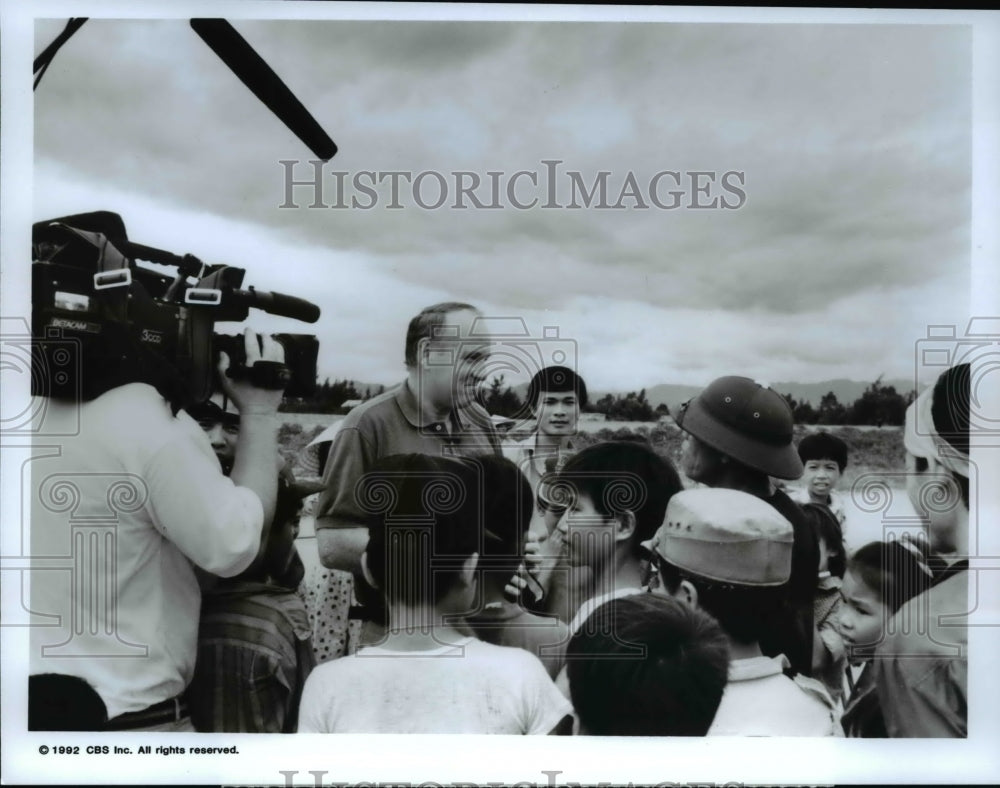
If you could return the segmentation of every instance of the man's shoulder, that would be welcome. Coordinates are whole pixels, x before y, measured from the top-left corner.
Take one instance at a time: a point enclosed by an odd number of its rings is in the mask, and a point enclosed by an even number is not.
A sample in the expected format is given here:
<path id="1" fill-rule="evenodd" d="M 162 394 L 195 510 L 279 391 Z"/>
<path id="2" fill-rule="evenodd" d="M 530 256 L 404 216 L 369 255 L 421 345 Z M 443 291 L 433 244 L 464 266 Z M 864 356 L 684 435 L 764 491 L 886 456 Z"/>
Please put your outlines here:
<path id="1" fill-rule="evenodd" d="M 473 637 L 465 647 L 465 656 L 480 660 L 498 668 L 508 669 L 516 673 L 521 673 L 526 666 L 533 666 L 536 662 L 541 668 L 541 664 L 536 656 L 528 651 L 518 646 L 502 645 L 487 642 Z"/>
<path id="2" fill-rule="evenodd" d="M 505 457 L 515 462 L 524 459 L 529 456 L 535 446 L 536 434 L 534 432 L 521 439 L 507 439 L 502 442 L 501 449 Z"/>
<path id="3" fill-rule="evenodd" d="M 295 592 L 273 585 L 254 582 L 238 581 L 234 583 L 228 583 L 203 595 L 202 621 L 215 623 L 221 626 L 236 626 L 249 631 L 254 636 L 271 634 L 300 639 L 311 635 L 305 604 Z"/>
<path id="4" fill-rule="evenodd" d="M 803 715 L 821 715 L 828 718 L 835 706 L 834 702 L 823 684 L 819 680 L 797 674 L 792 678 L 782 673 L 762 680 L 762 686 L 775 704 L 789 710 L 796 710 Z"/>
<path id="5" fill-rule="evenodd" d="M 818 708 L 822 708 L 828 712 L 832 712 L 837 707 L 827 688 L 822 682 L 815 678 L 805 676 L 797 674 L 791 679 L 794 684 L 812 704 Z"/>
<path id="6" fill-rule="evenodd" d="M 97 431 L 102 433 L 101 439 L 106 443 L 115 444 L 131 453 L 142 461 L 153 456 L 163 447 L 176 442 L 194 442 L 217 464 L 209 441 L 198 423 L 183 409 L 173 412 L 169 404 L 155 388 L 146 383 L 130 383 L 112 389 L 84 405 L 81 413 L 86 413 L 91 436 Z M 141 425 L 142 441 L 137 442 L 131 432 L 117 428 L 123 424 Z"/>
<path id="7" fill-rule="evenodd" d="M 766 500 L 776 509 L 791 520 L 791 516 L 800 517 L 805 517 L 805 512 L 802 508 L 801 504 L 792 498 L 790 494 L 781 488 L 776 488 Z"/>
<path id="8" fill-rule="evenodd" d="M 905 603 L 893 617 L 890 635 L 879 648 L 879 654 L 886 657 L 899 656 L 936 657 L 944 659 L 965 658 L 968 640 L 969 584 L 969 573 L 964 571 L 955 574 Z"/>
<path id="9" fill-rule="evenodd" d="M 507 645 L 516 646 L 535 654 L 539 653 L 537 649 L 541 647 L 550 647 L 554 648 L 562 645 L 568 640 L 570 632 L 567 624 L 554 617 L 541 616 L 525 611 L 522 615 L 512 620 L 509 624 Z"/>
<path id="10" fill-rule="evenodd" d="M 504 445 L 522 450 L 531 449 L 535 448 L 537 436 L 537 432 L 533 431 L 524 437 L 519 439 L 510 438 L 506 440 Z"/>
<path id="11" fill-rule="evenodd" d="M 363 429 L 371 425 L 382 422 L 399 412 L 399 408 L 396 402 L 397 386 L 371 398 L 350 410 L 345 416 L 341 423 L 341 429 L 359 428 Z"/>
<path id="12" fill-rule="evenodd" d="M 551 677 L 534 649 L 539 645 L 534 637 L 522 643 L 505 645 L 493 644 L 475 638 L 466 648 L 465 654 L 473 673 L 488 676 L 487 682 L 496 689 L 515 697 L 527 691 L 533 692 L 551 683 Z M 541 645 L 557 645 L 558 638 L 552 636 L 555 631 L 547 630 L 550 636 Z"/>
<path id="13" fill-rule="evenodd" d="M 810 500 L 808 490 L 804 487 L 784 487 L 783 491 L 791 501 L 801 505 L 809 502 Z"/>
<path id="14" fill-rule="evenodd" d="M 808 678 L 804 683 L 780 673 L 773 673 L 727 683 L 723 698 L 710 731 L 711 735 L 774 735 L 827 736 L 835 731 L 834 705 L 823 685 Z"/>
<path id="15" fill-rule="evenodd" d="M 791 499 L 788 494 L 778 488 L 765 500 L 791 523 L 795 531 L 796 541 L 803 541 L 807 538 L 810 543 L 816 543 L 818 539 L 811 525 L 807 515 L 802 505 Z"/>
<path id="16" fill-rule="evenodd" d="M 129 383 L 110 390 L 81 407 L 97 413 L 106 413 L 117 419 L 141 420 L 144 431 L 149 426 L 155 427 L 169 424 L 174 419 L 169 406 L 161 394 L 151 385 L 143 383 Z M 183 410 L 177 413 L 188 416 Z"/>
<path id="17" fill-rule="evenodd" d="M 329 687 L 333 685 L 341 685 L 345 687 L 357 687 L 360 682 L 365 682 L 367 676 L 375 675 L 375 671 L 367 670 L 361 659 L 355 654 L 349 654 L 317 664 L 309 674 L 307 681 L 315 687 Z M 376 677 L 373 681 L 379 681 Z"/>

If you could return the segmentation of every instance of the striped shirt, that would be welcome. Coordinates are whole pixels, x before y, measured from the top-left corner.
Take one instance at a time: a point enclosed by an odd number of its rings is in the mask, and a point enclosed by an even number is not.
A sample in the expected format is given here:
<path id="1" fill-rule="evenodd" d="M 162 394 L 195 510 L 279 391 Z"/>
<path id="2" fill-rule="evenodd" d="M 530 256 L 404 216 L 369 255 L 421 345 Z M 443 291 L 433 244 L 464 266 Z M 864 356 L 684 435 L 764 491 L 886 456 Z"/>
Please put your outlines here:
<path id="1" fill-rule="evenodd" d="M 195 675 L 186 695 L 196 729 L 203 732 L 294 732 L 302 688 L 309 673 L 316 664 L 311 644 L 311 629 L 303 601 L 298 595 L 282 587 L 246 581 L 232 581 L 218 587 L 203 597 Z"/>

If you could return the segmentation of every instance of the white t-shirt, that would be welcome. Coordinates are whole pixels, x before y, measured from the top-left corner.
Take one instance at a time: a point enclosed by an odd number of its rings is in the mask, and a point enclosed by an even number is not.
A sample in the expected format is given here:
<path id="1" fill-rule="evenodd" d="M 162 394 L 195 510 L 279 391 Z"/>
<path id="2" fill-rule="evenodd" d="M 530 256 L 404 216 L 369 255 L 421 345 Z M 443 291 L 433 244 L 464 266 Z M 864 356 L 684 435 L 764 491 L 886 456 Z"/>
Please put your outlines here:
<path id="1" fill-rule="evenodd" d="M 622 587 L 606 593 L 599 594 L 586 600 L 580 607 L 570 623 L 570 632 L 575 634 L 583 625 L 594 611 L 605 603 L 616 599 L 638 594 L 646 593 L 646 589 L 639 587 Z"/>
<path id="2" fill-rule="evenodd" d="M 356 654 L 318 665 L 311 673 L 303 689 L 298 726 L 299 733 L 459 733 L 482 734 L 547 734 L 573 709 L 557 689 L 537 657 L 525 650 L 488 644 L 473 638 L 463 638 L 458 643 L 431 650 L 414 652 L 393 651 L 377 647 L 361 648 Z"/>
<path id="3" fill-rule="evenodd" d="M 30 673 L 72 674 L 88 681 L 103 699 L 110 717 L 141 709 L 179 695 L 191 680 L 194 671 L 201 593 L 190 563 L 223 577 L 234 576 L 249 566 L 258 551 L 264 512 L 258 495 L 224 477 L 206 434 L 183 410 L 175 417 L 161 395 L 150 385 L 135 383 L 120 386 L 85 404 L 51 400 L 37 403 L 48 438 L 39 438 L 31 467 L 31 609 L 45 621 L 31 628 Z"/>

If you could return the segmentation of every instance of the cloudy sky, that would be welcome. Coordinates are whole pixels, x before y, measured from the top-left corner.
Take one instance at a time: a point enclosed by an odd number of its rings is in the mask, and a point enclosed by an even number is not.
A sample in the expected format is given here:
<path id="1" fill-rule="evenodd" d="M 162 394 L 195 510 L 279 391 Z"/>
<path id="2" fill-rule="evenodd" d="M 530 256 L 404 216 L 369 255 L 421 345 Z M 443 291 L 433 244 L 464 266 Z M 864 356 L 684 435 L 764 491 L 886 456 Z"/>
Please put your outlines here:
<path id="1" fill-rule="evenodd" d="M 294 177 L 309 177 L 311 154 L 218 60 L 184 21 L 126 21 L 91 19 L 60 51 L 35 94 L 34 220 L 101 208 L 122 214 L 132 240 L 247 268 L 246 283 L 311 298 L 324 312 L 315 328 L 269 317 L 253 321 L 267 330 L 315 331 L 321 338 L 320 375 L 390 383 L 402 377 L 402 342 L 407 320 L 423 306 L 441 300 L 472 301 L 491 316 L 521 317 L 534 337 L 551 325 L 576 349 L 579 368 L 593 389 L 628 389 L 660 383 L 704 384 L 720 374 L 744 374 L 771 381 L 912 376 L 914 344 L 931 324 L 965 322 L 969 313 L 972 31 L 964 26 L 290 21 L 235 20 L 237 28 L 287 83 L 341 148 L 323 170 L 323 204 L 337 203 L 335 171 L 346 172 L 344 200 L 372 201 L 350 185 L 360 171 L 442 172 L 449 193 L 442 208 L 422 209 L 404 179 L 395 210 L 385 181 L 372 208 L 311 208 L 313 189 L 298 187 L 292 195 L 299 208 L 285 207 L 284 160 L 299 160 Z M 555 203 L 570 204 L 570 170 L 589 188 L 604 170 L 612 206 L 631 174 L 641 193 L 612 208 L 541 208 L 547 197 L 545 160 L 558 160 Z M 454 208 L 456 171 L 473 172 L 481 179 L 480 202 L 491 203 L 489 172 L 499 173 L 500 209 Z M 520 169 L 536 173 L 538 188 L 522 175 L 513 197 L 539 206 L 521 211 L 508 199 L 507 184 Z M 62 20 L 36 22 L 36 54 L 62 29 Z M 659 182 L 660 209 L 649 200 L 650 179 L 664 170 L 681 172 L 680 196 L 671 175 Z M 702 197 L 692 194 L 691 171 L 716 173 Z M 426 176 L 420 197 L 425 205 L 437 201 L 439 182 Z M 725 172 L 740 172 L 743 197 L 720 186 Z M 739 208 L 691 209 L 694 201 L 725 200 Z"/>

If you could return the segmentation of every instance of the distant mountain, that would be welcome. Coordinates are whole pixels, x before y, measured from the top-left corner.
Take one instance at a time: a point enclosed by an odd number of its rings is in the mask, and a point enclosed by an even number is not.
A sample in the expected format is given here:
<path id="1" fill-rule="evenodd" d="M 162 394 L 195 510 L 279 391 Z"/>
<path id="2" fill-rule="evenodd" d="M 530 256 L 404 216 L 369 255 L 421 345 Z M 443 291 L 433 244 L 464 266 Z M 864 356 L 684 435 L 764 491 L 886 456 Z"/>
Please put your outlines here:
<path id="1" fill-rule="evenodd" d="M 821 398 L 831 391 L 835 393 L 839 402 L 843 404 L 850 404 L 860 397 L 873 381 L 861 382 L 844 379 L 836 379 L 814 383 L 775 383 L 771 387 L 783 394 L 791 393 L 797 400 L 810 402 L 815 407 L 819 406 Z M 904 379 L 888 379 L 881 382 L 885 386 L 894 388 L 898 393 L 905 394 L 913 389 L 915 381 Z"/>
<path id="2" fill-rule="evenodd" d="M 771 388 L 783 395 L 791 394 L 797 401 L 808 401 L 815 407 L 819 407 L 820 399 L 832 390 L 841 404 L 850 404 L 860 397 L 871 382 L 861 382 L 844 379 L 835 379 L 813 383 L 783 382 L 767 382 Z M 674 384 L 660 384 L 646 389 L 646 397 L 654 408 L 664 402 L 673 414 L 680 404 L 699 393 L 703 387 Z M 913 388 L 913 380 L 894 379 L 882 381 L 884 385 L 893 386 L 901 394 Z M 590 395 L 590 401 L 595 401 L 609 392 L 595 392 Z M 617 395 L 628 393 L 627 391 L 613 392 Z"/>
<path id="3" fill-rule="evenodd" d="M 815 407 L 819 406 L 822 397 L 832 390 L 841 404 L 849 405 L 861 396 L 870 383 L 841 379 L 810 383 L 786 382 L 768 383 L 770 387 L 783 395 L 791 394 L 797 401 L 808 401 Z M 664 402 L 673 414 L 680 404 L 698 394 L 704 387 L 679 384 L 659 384 L 646 388 L 646 397 L 654 408 Z M 892 386 L 901 394 L 912 390 L 913 382 L 905 379 L 883 380 L 883 385 Z M 614 391 L 601 390 L 588 392 L 589 399 L 592 404 L 610 392 L 616 396 L 627 394 L 631 391 L 638 392 L 639 388 Z M 514 387 L 514 391 L 523 399 L 527 390 L 527 383 Z"/>

